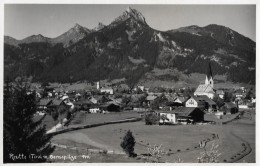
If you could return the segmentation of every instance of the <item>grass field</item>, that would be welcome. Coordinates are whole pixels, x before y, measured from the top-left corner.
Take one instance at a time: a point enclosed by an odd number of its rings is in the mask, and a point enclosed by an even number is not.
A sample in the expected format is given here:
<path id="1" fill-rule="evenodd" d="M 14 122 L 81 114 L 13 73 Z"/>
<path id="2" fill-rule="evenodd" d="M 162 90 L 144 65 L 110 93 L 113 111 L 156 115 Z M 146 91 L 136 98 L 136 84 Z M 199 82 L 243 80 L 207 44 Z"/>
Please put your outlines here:
<path id="1" fill-rule="evenodd" d="M 224 160 L 230 160 L 231 157 L 241 151 L 241 144 L 246 141 L 252 148 L 252 152 L 248 155 L 236 162 L 255 162 L 255 113 L 250 113 L 246 113 L 243 118 L 234 121 L 225 125 L 190 125 L 162 126 L 154 125 L 152 126 L 144 125 L 144 122 L 134 122 L 130 123 L 114 124 L 91 128 L 74 131 L 54 136 L 52 141 L 57 143 L 62 142 L 65 144 L 72 146 L 79 142 L 81 147 L 88 147 L 89 145 L 101 149 L 113 150 L 116 152 L 122 152 L 120 145 L 121 141 L 127 130 L 131 130 L 136 140 L 135 152 L 139 155 L 142 154 L 147 153 L 147 145 L 163 144 L 164 150 L 174 154 L 164 157 L 164 161 L 169 162 L 173 162 L 178 156 L 185 162 L 191 162 L 196 163 L 201 150 L 198 146 L 199 141 L 205 140 L 212 137 L 212 133 L 218 134 L 219 138 L 213 142 L 219 145 L 219 151 L 221 154 L 219 162 L 224 162 Z M 89 122 L 94 122 L 94 119 L 106 120 L 106 117 L 99 117 L 98 114 L 91 114 Z M 211 148 L 211 142 L 208 142 L 207 148 Z M 112 162 L 119 162 L 116 157 L 114 161 L 110 158 Z M 106 161 L 103 157 L 103 160 L 98 162 Z M 120 116 L 119 114 L 114 116 Z M 57 150 L 55 153 L 59 153 Z M 110 115 L 112 119 L 112 115 Z M 175 152 L 179 151 L 179 153 Z"/>
<path id="2" fill-rule="evenodd" d="M 137 118 L 141 116 L 138 113 L 134 112 L 124 112 L 116 113 L 98 114 L 100 113 L 94 114 L 86 114 L 83 112 L 77 112 L 76 116 L 73 119 L 70 124 L 70 126 L 79 125 L 83 125 L 94 124 L 98 123 L 114 121 L 127 119 L 130 118 Z"/>

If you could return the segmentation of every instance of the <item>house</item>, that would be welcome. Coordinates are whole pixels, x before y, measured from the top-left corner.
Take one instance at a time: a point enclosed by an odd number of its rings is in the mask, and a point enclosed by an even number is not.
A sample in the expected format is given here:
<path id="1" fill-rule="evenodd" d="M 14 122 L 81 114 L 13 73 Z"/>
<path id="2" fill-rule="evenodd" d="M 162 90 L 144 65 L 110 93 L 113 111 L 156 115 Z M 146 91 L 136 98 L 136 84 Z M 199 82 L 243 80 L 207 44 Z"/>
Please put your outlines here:
<path id="1" fill-rule="evenodd" d="M 185 107 L 179 107 L 172 111 L 167 111 L 157 112 L 156 114 L 160 116 L 159 124 L 186 124 L 200 122 L 204 121 L 204 114 L 205 114 L 202 110 L 198 108 L 194 108 L 190 107 L 191 108 Z"/>
<path id="2" fill-rule="evenodd" d="M 176 114 L 172 112 L 168 111 L 166 112 L 160 112 L 159 115 L 160 119 L 159 120 L 159 125 L 162 124 L 177 124 Z"/>
<path id="3" fill-rule="evenodd" d="M 100 91 L 102 93 L 107 93 L 112 95 L 114 92 L 112 88 L 101 88 Z"/>
<path id="4" fill-rule="evenodd" d="M 182 104 L 184 104 L 187 99 L 186 97 L 181 97 L 179 96 L 175 98 L 174 101 L 174 102 Z"/>
<path id="5" fill-rule="evenodd" d="M 109 99 L 109 98 L 103 95 L 95 95 L 97 96 L 93 96 L 89 98 L 89 101 L 93 103 L 93 104 L 97 104 L 100 103 L 98 104 L 104 103 L 112 100 Z"/>
<path id="6" fill-rule="evenodd" d="M 106 103 L 99 106 L 99 107 L 102 111 L 103 112 L 120 112 L 120 106 L 113 103 Z"/>
<path id="7" fill-rule="evenodd" d="M 224 112 L 224 114 L 234 114 L 238 112 L 238 108 L 237 108 L 236 104 L 235 104 L 231 102 L 225 102 L 225 103 L 221 108 L 221 112 Z"/>
<path id="8" fill-rule="evenodd" d="M 74 103 L 74 104 L 77 109 L 77 110 L 81 110 L 88 111 L 92 104 L 90 101 L 85 99 L 86 100 L 82 100 L 75 102 Z"/>
<path id="9" fill-rule="evenodd" d="M 102 112 L 99 106 L 97 105 L 91 105 L 89 109 L 89 112 L 92 113 L 101 113 Z"/>
<path id="10" fill-rule="evenodd" d="M 210 63 L 209 62 L 209 66 L 205 81 L 205 84 L 202 84 L 198 86 L 194 93 L 195 96 L 205 95 L 209 97 L 210 99 L 214 99 L 213 98 L 215 94 L 215 90 L 213 89 L 214 85 L 213 77 Z"/>
<path id="11" fill-rule="evenodd" d="M 153 95 L 149 96 L 151 95 L 148 95 L 145 100 L 146 103 L 149 107 L 150 105 L 157 97 L 158 96 Z"/>
<path id="12" fill-rule="evenodd" d="M 216 93 L 222 100 L 224 98 L 224 94 L 225 94 L 223 90 L 217 90 Z"/>
<path id="13" fill-rule="evenodd" d="M 51 108 L 59 108 L 64 106 L 67 107 L 67 106 L 64 101 L 64 100 L 57 99 L 53 99 L 50 105 Z"/>
<path id="14" fill-rule="evenodd" d="M 217 104 L 211 99 L 207 97 L 209 96 L 203 95 L 201 96 L 197 96 L 197 98 L 203 101 L 205 101 L 205 109 L 209 111 L 209 112 L 213 112 L 217 111 Z"/>
<path id="15" fill-rule="evenodd" d="M 205 101 L 201 98 L 195 96 L 191 96 L 187 99 L 189 100 L 186 100 L 185 105 L 185 107 L 188 107 L 199 108 L 203 110 L 205 109 Z"/>
<path id="16" fill-rule="evenodd" d="M 52 104 L 52 100 L 50 99 L 40 99 L 40 101 L 36 104 L 38 105 L 36 105 L 38 109 L 43 110 L 47 110 L 47 107 L 50 106 L 51 102 Z"/>
<path id="17" fill-rule="evenodd" d="M 178 123 L 184 124 L 200 122 L 204 121 L 204 114 L 205 114 L 201 109 L 192 107 L 179 107 L 172 111 L 172 113 L 175 113 L 176 117 L 177 124 Z"/>

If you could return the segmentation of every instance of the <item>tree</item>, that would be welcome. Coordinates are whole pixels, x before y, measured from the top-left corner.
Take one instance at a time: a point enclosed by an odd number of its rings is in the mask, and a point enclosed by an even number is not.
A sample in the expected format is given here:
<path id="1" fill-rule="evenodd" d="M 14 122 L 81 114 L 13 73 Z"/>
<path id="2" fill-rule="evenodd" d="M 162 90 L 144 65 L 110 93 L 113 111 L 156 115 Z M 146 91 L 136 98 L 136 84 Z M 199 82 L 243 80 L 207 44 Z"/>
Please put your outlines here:
<path id="1" fill-rule="evenodd" d="M 249 90 L 246 94 L 245 99 L 247 100 L 251 100 L 251 98 L 252 92 L 250 91 Z"/>
<path id="2" fill-rule="evenodd" d="M 137 155 L 134 152 L 134 148 L 136 141 L 135 143 L 135 138 L 133 136 L 131 131 L 129 129 L 126 134 L 123 139 L 123 140 L 120 145 L 121 145 L 122 149 L 127 153 L 129 157 L 134 157 Z"/>
<path id="3" fill-rule="evenodd" d="M 125 105 L 129 105 L 128 104 L 131 100 L 131 98 L 126 96 L 125 95 L 122 99 L 122 103 Z"/>
<path id="4" fill-rule="evenodd" d="M 166 154 L 163 148 L 162 149 L 162 144 L 159 146 L 155 144 L 153 147 L 150 145 L 149 146 L 147 149 L 148 150 L 148 154 L 152 157 L 150 157 L 150 161 L 158 163 L 162 162 L 159 160 Z"/>
<path id="5" fill-rule="evenodd" d="M 230 102 L 231 101 L 233 97 L 232 98 L 232 93 L 226 92 L 225 91 L 223 99 L 225 103 L 226 102 Z"/>
<path id="6" fill-rule="evenodd" d="M 201 152 L 199 157 L 197 158 L 199 163 L 218 163 L 219 159 L 219 156 L 222 154 L 218 152 L 218 145 L 214 145 L 214 144 L 213 142 L 211 149 L 207 151 L 204 144 L 203 148 L 202 146 L 201 148 L 205 149 L 203 150 L 205 151 Z M 201 147 L 201 144 L 200 145 Z"/>
<path id="7" fill-rule="evenodd" d="M 148 125 L 152 125 L 157 123 L 159 119 L 158 116 L 153 113 L 148 113 L 150 114 L 145 114 L 145 124 Z"/>
<path id="8" fill-rule="evenodd" d="M 42 123 L 43 118 L 37 121 L 33 119 L 36 109 L 35 94 L 27 94 L 28 85 L 23 85 L 20 83 L 12 86 L 8 81 L 4 87 L 4 120 L 3 137 L 4 147 L 3 145 L 4 153 L 4 163 L 20 163 L 39 162 L 43 162 L 47 160 L 47 155 L 51 154 L 54 150 L 50 143 L 51 136 L 46 134 L 46 130 Z M 22 157 L 14 159 L 10 156 L 17 156 L 22 155 Z M 38 156 L 33 158 L 32 155 Z"/>

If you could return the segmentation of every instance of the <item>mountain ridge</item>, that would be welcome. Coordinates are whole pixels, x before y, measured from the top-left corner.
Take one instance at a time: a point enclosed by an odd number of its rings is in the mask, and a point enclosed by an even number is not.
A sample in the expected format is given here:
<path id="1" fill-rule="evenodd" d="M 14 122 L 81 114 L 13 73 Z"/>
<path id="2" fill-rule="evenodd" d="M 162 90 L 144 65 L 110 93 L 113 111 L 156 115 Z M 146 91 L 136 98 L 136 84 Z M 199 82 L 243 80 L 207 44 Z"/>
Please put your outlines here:
<path id="1" fill-rule="evenodd" d="M 49 43 L 27 43 L 19 44 L 20 48 L 13 48 L 10 44 L 5 44 L 5 70 L 6 68 L 5 76 L 15 77 L 22 73 L 22 75 L 33 76 L 36 81 L 46 80 L 63 82 L 84 80 L 95 81 L 102 79 L 126 78 L 126 83 L 132 85 L 138 83 L 141 79 L 146 78 L 146 73 L 153 71 L 154 68 L 165 69 L 175 69 L 187 75 L 194 73 L 206 73 L 208 64 L 210 60 L 213 70 L 213 74 L 226 75 L 228 80 L 235 82 L 255 83 L 255 42 L 226 27 L 217 25 L 209 25 L 204 27 L 194 26 L 184 27 L 178 30 L 161 31 L 153 29 L 147 24 L 143 15 L 135 9 L 128 8 L 123 14 L 118 17 L 108 25 L 101 25 L 102 28 L 84 31 L 84 37 L 77 38 L 77 41 L 70 43 L 64 47 L 64 45 Z M 178 79 L 178 74 L 172 77 L 173 81 Z M 23 61 L 23 64 L 19 63 L 18 59 Z M 77 23 L 74 27 L 78 27 Z"/>

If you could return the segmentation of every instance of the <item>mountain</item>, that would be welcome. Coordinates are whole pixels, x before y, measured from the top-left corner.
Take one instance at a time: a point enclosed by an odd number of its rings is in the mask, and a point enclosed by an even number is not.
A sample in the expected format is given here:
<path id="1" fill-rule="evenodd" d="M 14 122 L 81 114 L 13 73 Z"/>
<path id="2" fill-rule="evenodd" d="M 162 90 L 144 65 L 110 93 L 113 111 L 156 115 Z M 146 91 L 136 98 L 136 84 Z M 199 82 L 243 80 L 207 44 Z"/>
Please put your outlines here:
<path id="1" fill-rule="evenodd" d="M 74 27 L 73 27 L 66 32 L 57 37 L 53 38 L 44 37 L 44 36 L 40 34 L 36 35 L 33 35 L 21 40 L 18 40 L 13 38 L 9 36 L 5 36 L 4 41 L 4 43 L 11 45 L 18 46 L 19 44 L 32 43 L 49 43 L 54 44 L 61 43 L 65 46 L 63 47 L 68 47 L 68 46 L 77 42 L 83 38 L 92 31 L 78 24 L 75 24 Z"/>
<path id="2" fill-rule="evenodd" d="M 32 43 L 45 42 L 49 42 L 50 40 L 50 38 L 45 37 L 40 34 L 36 35 L 33 35 L 26 38 L 20 41 L 20 43 Z"/>
<path id="3" fill-rule="evenodd" d="M 221 75 L 225 76 L 228 81 L 248 83 L 249 84 L 255 84 L 255 71 L 256 63 L 255 42 L 232 30 L 230 28 L 218 25 L 210 25 L 203 27 L 195 26 L 183 27 L 175 30 L 163 31 L 156 30 L 150 27 L 146 22 L 145 18 L 141 13 L 134 9 L 129 8 L 108 25 L 104 26 L 100 24 L 100 28 L 94 28 L 94 30 L 83 29 L 78 26 L 74 26 L 69 33 L 64 33 L 60 44 L 57 42 L 23 43 L 17 47 L 6 43 L 4 49 L 5 61 L 4 65 L 5 69 L 5 77 L 14 78 L 20 75 L 33 76 L 35 81 L 51 81 L 60 82 L 79 81 L 83 80 L 94 81 L 105 79 L 125 78 L 127 84 L 131 86 L 151 80 L 169 80 L 174 84 L 183 83 L 184 86 L 192 83 L 191 76 L 195 73 L 200 73 L 205 74 L 207 71 L 208 63 L 211 62 L 212 70 L 214 76 Z M 69 40 L 73 41 L 66 46 Z M 68 36 L 66 40 L 66 34 L 73 34 Z M 74 34 L 82 34 L 82 36 L 78 35 Z"/>
<path id="4" fill-rule="evenodd" d="M 72 44 L 77 42 L 83 38 L 92 31 L 88 29 L 83 27 L 78 24 L 74 24 L 76 25 L 68 31 L 57 37 L 52 39 L 51 42 L 52 43 L 64 43 L 62 44 L 66 47 Z"/>
<path id="5" fill-rule="evenodd" d="M 93 31 L 98 31 L 104 28 L 106 26 L 104 24 L 99 22 L 97 27 L 94 28 Z"/>
<path id="6" fill-rule="evenodd" d="M 180 32 L 184 32 L 189 33 L 195 35 L 201 36 L 210 37 L 218 41 L 219 42 L 227 45 L 239 47 L 245 49 L 249 49 L 254 48 L 255 42 L 248 38 L 227 27 L 214 24 L 210 24 L 210 25 L 203 27 L 201 27 L 194 25 L 186 27 L 184 27 L 173 30 L 167 31 L 171 33 Z"/>
<path id="7" fill-rule="evenodd" d="M 18 46 L 19 42 L 18 40 L 9 36 L 4 36 L 4 43 L 11 45 Z"/>

